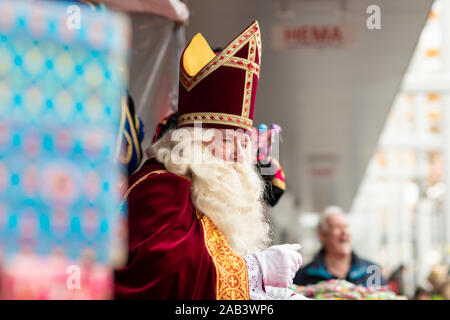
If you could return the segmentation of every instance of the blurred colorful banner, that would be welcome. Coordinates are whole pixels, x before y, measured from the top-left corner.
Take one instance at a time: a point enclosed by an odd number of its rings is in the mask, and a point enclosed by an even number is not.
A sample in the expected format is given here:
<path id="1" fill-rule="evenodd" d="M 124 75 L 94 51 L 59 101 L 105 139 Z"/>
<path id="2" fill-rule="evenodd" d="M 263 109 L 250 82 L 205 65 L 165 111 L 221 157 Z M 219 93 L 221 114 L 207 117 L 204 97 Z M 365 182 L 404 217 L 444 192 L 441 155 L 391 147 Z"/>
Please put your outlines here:
<path id="1" fill-rule="evenodd" d="M 108 297 L 112 274 L 110 265 L 125 254 L 119 251 L 124 247 L 125 236 L 124 217 L 118 210 L 122 192 L 120 185 L 123 173 L 115 158 L 120 120 L 122 97 L 126 96 L 128 51 L 130 32 L 128 19 L 120 14 L 105 11 L 93 12 L 87 8 L 63 2 L 39 2 L 1 1 L 0 6 L 0 245 L 3 274 L 2 285 L 3 298 L 55 299 Z M 68 279 L 81 270 L 81 284 L 86 294 L 75 294 L 76 290 L 67 293 Z M 88 285 L 93 272 L 102 284 Z M 93 287 L 104 288 L 101 294 L 87 293 Z M 34 279 L 35 290 L 22 283 Z M 44 287 L 57 286 L 51 290 Z M 70 264 L 76 267 L 71 272 Z"/>

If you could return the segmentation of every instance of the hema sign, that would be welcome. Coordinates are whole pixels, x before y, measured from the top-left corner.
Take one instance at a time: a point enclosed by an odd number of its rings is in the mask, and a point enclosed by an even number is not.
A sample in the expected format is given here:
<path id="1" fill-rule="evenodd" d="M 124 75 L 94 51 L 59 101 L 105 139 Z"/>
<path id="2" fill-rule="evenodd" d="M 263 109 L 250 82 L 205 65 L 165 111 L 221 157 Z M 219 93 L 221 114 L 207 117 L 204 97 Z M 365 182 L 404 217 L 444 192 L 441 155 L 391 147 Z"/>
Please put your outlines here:
<path id="1" fill-rule="evenodd" d="M 272 31 L 272 48 L 275 50 L 282 50 L 296 48 L 318 48 L 341 47 L 347 47 L 351 46 L 355 43 L 356 35 L 356 28 L 350 24 L 278 24 L 273 26 Z"/>
<path id="2" fill-rule="evenodd" d="M 303 20 L 301 23 L 293 21 L 289 22 L 281 22 L 272 26 L 272 48 L 275 50 L 280 50 L 296 48 L 338 48 L 340 47 L 345 48 L 354 46 L 356 39 L 356 32 L 357 26 L 353 23 L 349 21 L 345 10 L 343 10 L 341 19 L 335 22 L 317 23 L 305 23 Z M 372 30 L 377 30 L 381 29 L 381 10 L 379 6 L 375 5 L 369 5 L 365 13 L 367 14 L 366 25 L 367 29 Z"/>

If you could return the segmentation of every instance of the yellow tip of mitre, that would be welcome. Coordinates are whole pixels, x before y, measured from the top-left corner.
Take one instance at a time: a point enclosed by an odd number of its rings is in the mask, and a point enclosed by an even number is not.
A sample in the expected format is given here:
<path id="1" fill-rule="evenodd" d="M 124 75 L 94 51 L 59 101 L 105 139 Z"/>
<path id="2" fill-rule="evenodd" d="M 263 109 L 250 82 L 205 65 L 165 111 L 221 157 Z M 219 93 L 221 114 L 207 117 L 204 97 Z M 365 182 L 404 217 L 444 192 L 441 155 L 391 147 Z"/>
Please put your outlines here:
<path id="1" fill-rule="evenodd" d="M 215 53 L 213 51 L 210 47 L 205 38 L 198 32 L 192 39 L 186 48 L 184 52 L 182 60 L 184 69 L 188 75 L 192 77 L 196 74 L 209 62 L 215 57 Z"/>

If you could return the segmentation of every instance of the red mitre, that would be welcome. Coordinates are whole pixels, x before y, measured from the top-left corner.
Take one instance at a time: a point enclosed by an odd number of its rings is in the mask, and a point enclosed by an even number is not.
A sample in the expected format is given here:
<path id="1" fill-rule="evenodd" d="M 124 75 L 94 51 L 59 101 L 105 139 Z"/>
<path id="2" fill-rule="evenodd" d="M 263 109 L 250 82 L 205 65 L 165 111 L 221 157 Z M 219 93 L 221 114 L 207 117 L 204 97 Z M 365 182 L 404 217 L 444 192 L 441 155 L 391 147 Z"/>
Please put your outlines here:
<path id="1" fill-rule="evenodd" d="M 224 128 L 251 130 L 254 111 L 254 107 L 261 60 L 261 41 L 259 24 L 256 20 L 226 46 L 217 56 L 211 49 L 204 38 L 199 33 L 194 37 L 182 53 L 180 64 L 180 77 L 178 115 L 178 127 L 194 126 L 194 122 L 201 122 L 203 127 Z"/>

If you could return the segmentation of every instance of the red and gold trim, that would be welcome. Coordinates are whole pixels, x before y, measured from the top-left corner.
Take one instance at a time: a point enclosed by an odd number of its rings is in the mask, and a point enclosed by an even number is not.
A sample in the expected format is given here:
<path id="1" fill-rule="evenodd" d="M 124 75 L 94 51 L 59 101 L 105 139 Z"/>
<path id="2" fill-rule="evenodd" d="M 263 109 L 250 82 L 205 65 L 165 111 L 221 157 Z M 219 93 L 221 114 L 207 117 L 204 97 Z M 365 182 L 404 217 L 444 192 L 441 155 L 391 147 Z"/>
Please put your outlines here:
<path id="1" fill-rule="evenodd" d="M 258 78 L 259 76 L 259 68 L 258 64 L 255 63 L 246 59 L 237 57 L 234 57 L 222 65 L 236 68 L 239 68 L 249 72 L 250 73 L 255 74 Z"/>
<path id="2" fill-rule="evenodd" d="M 192 124 L 197 121 L 204 123 L 227 124 L 247 130 L 251 130 L 252 126 L 252 122 L 249 118 L 225 113 L 216 113 L 199 112 L 195 113 L 191 113 L 180 115 L 178 119 L 178 127 L 184 126 L 190 124 Z"/>
<path id="3" fill-rule="evenodd" d="M 148 177 L 152 175 L 155 175 L 164 173 L 168 173 L 168 171 L 166 170 L 155 170 L 145 175 L 136 181 L 133 185 L 129 187 L 123 196 L 122 199 L 120 206 L 123 206 L 124 204 L 127 200 L 129 195 L 134 188 Z"/>
<path id="4" fill-rule="evenodd" d="M 249 117 L 251 101 L 253 85 L 253 77 L 252 73 L 250 68 L 250 70 L 246 70 L 245 76 L 246 82 L 244 89 L 243 99 L 242 106 L 242 117 Z M 257 44 L 260 39 L 253 39 L 249 42 L 248 51 L 248 57 L 251 62 L 255 61 L 256 54 L 256 50 L 260 49 L 260 41 L 258 46 Z M 261 57 L 261 50 L 259 50 L 259 57 Z M 259 67 L 257 74 L 259 78 Z M 249 65 L 246 67 L 250 67 L 250 63 Z M 259 62 L 261 61 L 259 58 Z"/>
<path id="5" fill-rule="evenodd" d="M 132 190 L 138 185 L 149 177 L 154 175 L 165 174 L 163 173 L 168 173 L 170 172 L 164 169 L 160 169 L 162 170 L 156 170 L 149 173 L 148 173 L 140 178 L 132 185 L 127 189 L 122 198 L 120 205 L 120 207 L 122 207 L 128 199 L 128 197 Z M 192 181 L 186 176 L 179 176 L 187 180 Z"/>
<path id="6" fill-rule="evenodd" d="M 224 235 L 212 222 L 208 217 L 197 212 L 197 216 L 200 220 L 203 226 L 205 243 L 208 251 L 215 265 L 217 282 L 216 287 L 216 296 L 217 300 L 249 300 L 249 288 L 247 268 L 245 260 L 234 252 Z"/>

